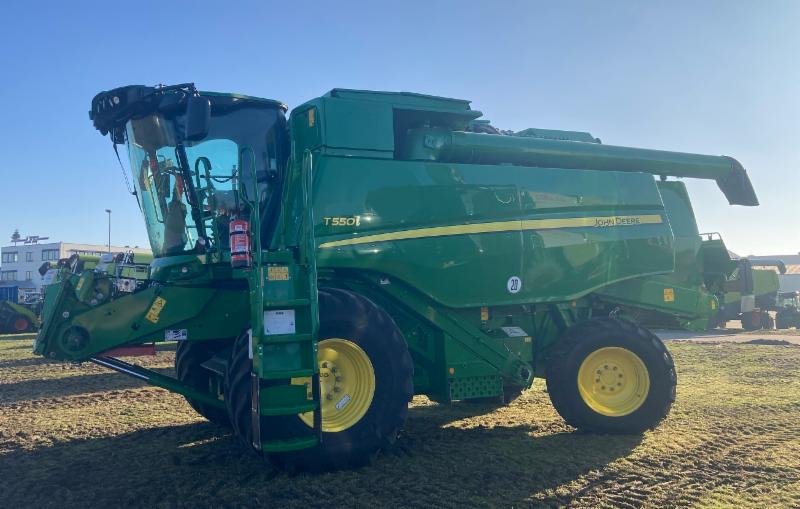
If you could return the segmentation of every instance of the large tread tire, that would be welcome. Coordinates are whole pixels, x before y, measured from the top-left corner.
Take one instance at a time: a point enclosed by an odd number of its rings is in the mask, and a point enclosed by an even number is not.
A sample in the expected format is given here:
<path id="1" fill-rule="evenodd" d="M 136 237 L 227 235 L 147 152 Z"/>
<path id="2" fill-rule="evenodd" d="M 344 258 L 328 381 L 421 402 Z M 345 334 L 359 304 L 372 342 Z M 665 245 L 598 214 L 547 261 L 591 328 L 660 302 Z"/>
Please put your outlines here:
<path id="1" fill-rule="evenodd" d="M 200 391 L 208 390 L 211 377 L 218 376 L 201 365 L 217 354 L 226 355 L 232 341 L 227 339 L 219 341 L 209 341 L 195 342 L 185 341 L 179 342 L 176 350 L 175 365 L 176 377 L 182 382 Z M 230 427 L 230 421 L 226 409 L 211 407 L 196 401 L 189 397 L 184 396 L 188 403 L 196 412 L 211 422 L 222 427 Z"/>
<path id="2" fill-rule="evenodd" d="M 555 408 L 568 424 L 581 430 L 594 432 L 632 434 L 639 433 L 657 426 L 667 415 L 675 399 L 677 379 L 673 359 L 663 343 L 655 334 L 637 324 L 616 318 L 597 318 L 577 324 L 567 330 L 549 354 L 546 376 L 549 395 Z M 582 362 L 594 351 L 606 347 L 620 347 L 632 351 L 644 362 L 650 377 L 650 387 L 647 397 L 640 407 L 628 415 L 617 417 L 606 416 L 593 410 L 585 403 L 578 390 L 578 371 Z"/>
<path id="3" fill-rule="evenodd" d="M 775 324 L 776 322 L 776 328 L 781 330 L 788 329 L 789 325 L 788 321 L 783 313 L 779 311 L 776 315 Z"/>
<path id="4" fill-rule="evenodd" d="M 788 311 L 779 311 L 776 315 L 775 321 L 777 329 L 782 329 L 782 330 L 791 328 L 792 326 L 800 328 L 800 316 L 796 313 Z"/>
<path id="5" fill-rule="evenodd" d="M 390 316 L 368 299 L 353 292 L 337 289 L 327 288 L 319 290 L 320 341 L 329 338 L 347 339 L 359 345 L 367 354 L 374 368 L 376 387 L 371 405 L 364 416 L 355 424 L 346 430 L 334 433 L 324 432 L 321 444 L 311 448 L 293 452 L 267 455 L 268 459 L 278 467 L 286 470 L 321 471 L 360 467 L 367 464 L 383 449 L 394 443 L 407 417 L 408 405 L 413 396 L 413 362 L 403 335 Z M 248 354 L 248 338 L 246 333 L 238 339 L 232 352 L 228 370 L 226 395 L 231 422 L 237 435 L 245 446 L 252 449 L 251 394 L 251 361 Z M 297 433 L 308 432 L 308 427 L 296 416 L 275 418 L 262 418 L 261 431 L 263 440 L 283 437 Z"/>
<path id="6" fill-rule="evenodd" d="M 741 320 L 742 328 L 747 331 L 753 331 L 758 330 L 762 328 L 762 324 L 761 313 L 753 311 L 754 312 L 746 312 L 741 314 Z"/>
<path id="7" fill-rule="evenodd" d="M 525 387 L 520 386 L 516 386 L 506 385 L 503 390 L 504 392 L 503 398 L 504 404 L 509 404 L 517 400 L 526 389 Z"/>

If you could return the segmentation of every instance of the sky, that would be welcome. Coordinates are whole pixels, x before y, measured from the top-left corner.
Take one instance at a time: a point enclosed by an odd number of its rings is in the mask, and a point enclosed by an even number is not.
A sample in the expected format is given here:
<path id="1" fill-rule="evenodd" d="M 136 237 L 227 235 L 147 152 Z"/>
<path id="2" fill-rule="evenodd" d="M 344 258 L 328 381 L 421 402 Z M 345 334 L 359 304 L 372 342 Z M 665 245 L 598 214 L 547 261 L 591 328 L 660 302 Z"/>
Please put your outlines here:
<path id="1" fill-rule="evenodd" d="M 105 244 L 107 235 L 107 208 L 112 209 L 112 244 L 147 246 L 147 235 L 135 200 L 128 192 L 110 142 L 93 129 L 87 113 L 95 93 L 122 85 L 195 82 L 200 89 L 242 93 L 281 100 L 291 108 L 336 87 L 425 93 L 467 99 L 499 128 L 519 130 L 531 127 L 588 131 L 608 144 L 734 156 L 748 171 L 761 203 L 759 207 L 730 206 L 712 181 L 686 180 L 701 231 L 721 233 L 729 249 L 743 255 L 795 254 L 800 250 L 800 64 L 800 1 L 625 2 L 621 1 L 418 1 L 216 2 L 197 1 L 76 2 L 12 2 L 4 6 L 0 26 L 0 153 L 3 159 L 0 192 L 0 244 L 7 244 L 13 230 L 67 241 Z"/>

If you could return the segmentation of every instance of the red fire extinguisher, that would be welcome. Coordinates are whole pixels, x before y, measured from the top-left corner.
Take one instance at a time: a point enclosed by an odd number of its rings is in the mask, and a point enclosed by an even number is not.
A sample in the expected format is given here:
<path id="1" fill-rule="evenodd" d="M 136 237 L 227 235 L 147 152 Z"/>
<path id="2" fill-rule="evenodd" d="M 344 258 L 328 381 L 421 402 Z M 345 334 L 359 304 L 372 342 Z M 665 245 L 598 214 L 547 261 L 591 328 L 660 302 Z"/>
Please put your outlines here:
<path id="1" fill-rule="evenodd" d="M 230 245 L 231 257 L 231 263 L 233 268 L 247 268 L 251 266 L 251 249 L 249 235 L 249 224 L 246 220 L 234 217 L 229 224 Z"/>

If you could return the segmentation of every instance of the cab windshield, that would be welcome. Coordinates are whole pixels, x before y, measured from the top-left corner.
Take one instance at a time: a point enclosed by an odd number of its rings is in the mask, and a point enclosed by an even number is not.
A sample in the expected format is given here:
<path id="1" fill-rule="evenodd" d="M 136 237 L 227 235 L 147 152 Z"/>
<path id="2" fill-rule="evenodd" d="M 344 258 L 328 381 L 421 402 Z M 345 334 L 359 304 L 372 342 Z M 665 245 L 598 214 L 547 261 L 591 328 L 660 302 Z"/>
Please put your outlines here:
<path id="1" fill-rule="evenodd" d="M 221 251 L 228 249 L 228 223 L 231 217 L 244 209 L 243 199 L 261 201 L 263 211 L 270 209 L 265 203 L 279 186 L 282 175 L 285 137 L 285 122 L 282 111 L 277 106 L 227 97 L 212 97 L 210 130 L 205 139 L 193 142 L 181 142 L 185 118 L 181 114 L 168 119 L 162 112 L 127 121 L 126 127 L 130 162 L 140 206 L 145 219 L 152 251 L 156 257 L 204 250 Z"/>

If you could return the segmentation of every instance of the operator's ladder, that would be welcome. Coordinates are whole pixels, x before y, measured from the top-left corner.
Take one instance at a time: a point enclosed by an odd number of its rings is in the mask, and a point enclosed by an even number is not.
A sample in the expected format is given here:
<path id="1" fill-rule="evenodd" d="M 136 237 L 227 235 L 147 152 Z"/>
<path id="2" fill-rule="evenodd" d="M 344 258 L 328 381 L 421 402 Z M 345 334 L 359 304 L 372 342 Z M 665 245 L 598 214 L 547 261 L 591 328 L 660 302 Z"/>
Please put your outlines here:
<path id="1" fill-rule="evenodd" d="M 315 258 L 315 245 L 310 199 L 311 161 L 309 153 L 303 165 L 302 208 L 303 214 L 298 246 L 270 251 L 262 249 L 260 235 L 260 211 L 257 203 L 250 203 L 252 224 L 250 245 L 254 246 L 253 268 L 249 272 L 251 315 L 251 350 L 253 357 L 252 394 L 253 445 L 256 449 L 271 453 L 284 452 L 308 448 L 320 443 L 322 437 L 319 374 L 317 358 L 318 311 L 317 304 L 317 276 Z M 278 417 L 297 418 L 297 424 L 276 430 L 266 429 Z M 310 426 L 299 424 L 301 414 L 314 415 Z"/>

